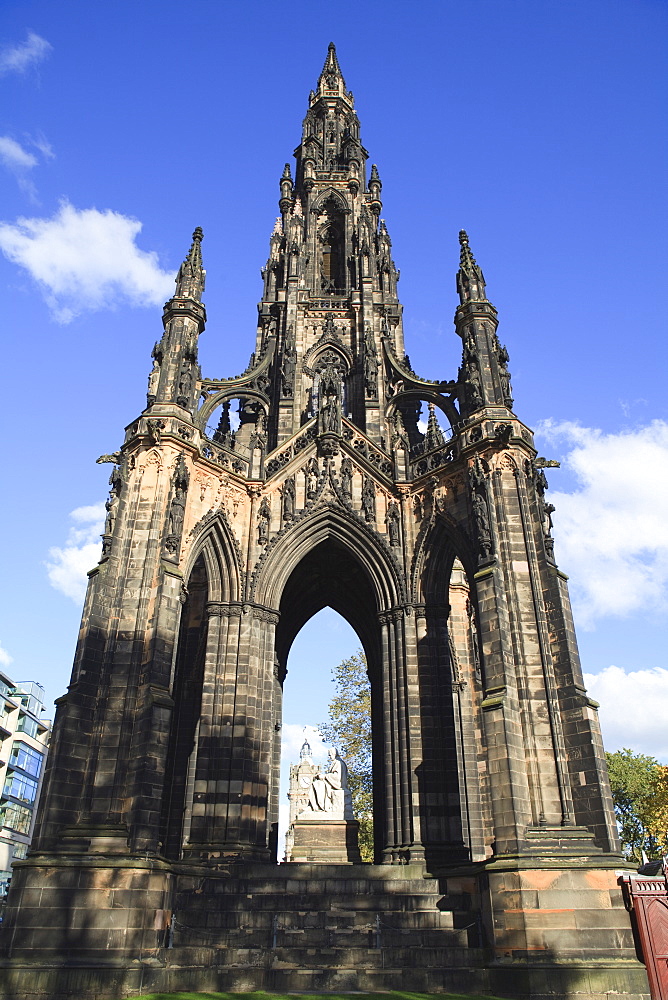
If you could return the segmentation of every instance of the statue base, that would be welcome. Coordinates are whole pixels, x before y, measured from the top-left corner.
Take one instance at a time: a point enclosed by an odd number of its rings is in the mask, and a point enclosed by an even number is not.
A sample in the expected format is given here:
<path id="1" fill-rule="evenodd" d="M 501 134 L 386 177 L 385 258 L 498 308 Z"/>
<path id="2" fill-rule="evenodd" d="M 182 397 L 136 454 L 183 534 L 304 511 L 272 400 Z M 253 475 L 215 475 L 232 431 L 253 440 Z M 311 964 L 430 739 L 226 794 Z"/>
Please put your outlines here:
<path id="1" fill-rule="evenodd" d="M 355 820 L 334 820 L 314 816 L 314 818 L 298 818 L 292 826 L 293 840 L 290 862 L 310 862 L 340 864 L 361 864 L 358 842 L 359 823 Z"/>

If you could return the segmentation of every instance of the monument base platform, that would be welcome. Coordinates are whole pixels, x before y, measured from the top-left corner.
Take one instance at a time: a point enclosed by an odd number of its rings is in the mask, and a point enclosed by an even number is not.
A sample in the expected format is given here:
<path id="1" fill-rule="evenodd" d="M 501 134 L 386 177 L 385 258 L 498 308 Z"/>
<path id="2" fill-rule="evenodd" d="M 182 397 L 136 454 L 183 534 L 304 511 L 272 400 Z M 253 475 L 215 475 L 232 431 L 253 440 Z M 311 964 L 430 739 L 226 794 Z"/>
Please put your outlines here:
<path id="1" fill-rule="evenodd" d="M 293 842 L 290 861 L 306 863 L 311 862 L 337 864 L 360 864 L 361 860 L 358 843 L 359 823 L 355 820 L 336 820 L 324 818 L 322 814 L 314 814 L 313 818 L 298 818 L 293 825 Z"/>

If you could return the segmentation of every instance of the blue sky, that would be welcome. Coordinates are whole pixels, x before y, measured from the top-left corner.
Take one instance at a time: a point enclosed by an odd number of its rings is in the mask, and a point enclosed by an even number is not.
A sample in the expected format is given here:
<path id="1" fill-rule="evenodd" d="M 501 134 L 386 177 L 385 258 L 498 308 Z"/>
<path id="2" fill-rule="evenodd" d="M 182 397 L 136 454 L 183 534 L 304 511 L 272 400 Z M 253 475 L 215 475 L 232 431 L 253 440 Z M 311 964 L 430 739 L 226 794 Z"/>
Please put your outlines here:
<path id="1" fill-rule="evenodd" d="M 110 466 L 95 465 L 97 455 L 115 450 L 143 404 L 151 349 L 161 330 L 161 308 L 196 225 L 204 227 L 208 323 L 199 348 L 205 375 L 221 378 L 244 370 L 254 343 L 256 304 L 279 194 L 278 179 L 298 140 L 309 91 L 317 80 L 329 41 L 335 41 L 347 84 L 354 92 L 365 144 L 382 177 L 384 210 L 401 279 L 407 346 L 414 368 L 428 378 L 454 378 L 461 348 L 453 330 L 459 228 L 466 228 L 501 319 L 500 336 L 509 349 L 517 414 L 538 432 L 541 453 L 564 464 L 549 473 L 558 563 L 570 576 L 582 656 L 610 750 L 626 744 L 667 760 L 668 668 L 665 651 L 668 585 L 668 416 L 666 404 L 665 211 L 668 13 L 665 4 L 648 0 L 482 0 L 403 3 L 227 2 L 4 0 L 0 22 L 0 281 L 3 301 L 4 444 L 0 526 L 3 559 L 0 663 L 14 677 L 40 680 L 52 701 L 67 686 L 80 615 L 82 580 L 94 561 Z M 325 717 L 330 667 L 358 645 L 346 624 L 328 611 L 303 629 L 290 660 L 285 719 L 291 755 L 305 726 Z"/>

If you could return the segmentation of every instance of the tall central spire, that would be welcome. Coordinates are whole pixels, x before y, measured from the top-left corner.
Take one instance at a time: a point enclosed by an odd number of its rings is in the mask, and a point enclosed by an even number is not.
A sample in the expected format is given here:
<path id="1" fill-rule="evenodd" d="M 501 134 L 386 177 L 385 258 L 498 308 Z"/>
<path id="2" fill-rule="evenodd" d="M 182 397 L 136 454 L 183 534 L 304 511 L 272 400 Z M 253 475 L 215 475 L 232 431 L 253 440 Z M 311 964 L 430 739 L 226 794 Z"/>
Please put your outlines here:
<path id="1" fill-rule="evenodd" d="M 318 415 L 325 399 L 323 386 L 338 386 L 340 412 L 381 443 L 385 433 L 382 423 L 380 402 L 385 393 L 382 340 L 388 337 L 397 356 L 403 357 L 401 309 L 397 296 L 398 273 L 391 256 L 391 243 L 386 225 L 380 220 L 382 183 L 375 165 L 367 181 L 367 152 L 360 142 L 360 126 L 351 92 L 347 90 L 334 45 L 330 43 L 316 89 L 311 91 L 299 146 L 295 149 L 296 170 L 286 163 L 279 179 L 281 212 L 270 238 L 270 255 L 264 272 L 265 286 L 261 302 L 256 353 L 262 354 L 274 334 L 276 341 L 273 375 L 280 399 L 274 398 L 269 416 L 269 441 L 273 446 L 290 437 L 306 418 Z"/>

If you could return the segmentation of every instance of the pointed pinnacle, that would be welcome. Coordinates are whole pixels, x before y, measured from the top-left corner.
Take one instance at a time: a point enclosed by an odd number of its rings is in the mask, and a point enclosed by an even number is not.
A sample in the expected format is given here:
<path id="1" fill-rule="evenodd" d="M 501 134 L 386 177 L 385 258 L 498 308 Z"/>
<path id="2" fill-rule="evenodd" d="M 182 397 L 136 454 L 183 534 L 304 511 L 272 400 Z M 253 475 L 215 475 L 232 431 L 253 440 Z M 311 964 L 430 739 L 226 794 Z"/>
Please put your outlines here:
<path id="1" fill-rule="evenodd" d="M 468 272 L 475 268 L 477 266 L 475 258 L 469 245 L 469 240 L 467 232 L 463 229 L 459 231 L 460 253 L 460 267 L 464 270 Z"/>
<path id="2" fill-rule="evenodd" d="M 329 42 L 328 51 L 318 84 L 320 90 L 323 77 L 326 77 L 327 90 L 337 89 L 338 85 L 336 77 L 340 78 L 345 94 L 345 81 L 339 64 L 335 46 L 333 42 Z"/>
<path id="3" fill-rule="evenodd" d="M 282 179 L 292 179 L 291 177 L 291 173 L 290 164 L 286 162 L 282 176 Z"/>
<path id="4" fill-rule="evenodd" d="M 179 270 L 176 280 L 176 296 L 189 297 L 199 300 L 204 289 L 205 273 L 202 266 L 201 243 L 203 236 L 203 230 L 197 226 L 192 235 L 192 243 L 188 253 Z"/>
<path id="5" fill-rule="evenodd" d="M 380 182 L 380 179 L 377 166 L 376 164 L 372 164 L 370 180 L 375 180 Z"/>

